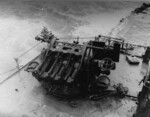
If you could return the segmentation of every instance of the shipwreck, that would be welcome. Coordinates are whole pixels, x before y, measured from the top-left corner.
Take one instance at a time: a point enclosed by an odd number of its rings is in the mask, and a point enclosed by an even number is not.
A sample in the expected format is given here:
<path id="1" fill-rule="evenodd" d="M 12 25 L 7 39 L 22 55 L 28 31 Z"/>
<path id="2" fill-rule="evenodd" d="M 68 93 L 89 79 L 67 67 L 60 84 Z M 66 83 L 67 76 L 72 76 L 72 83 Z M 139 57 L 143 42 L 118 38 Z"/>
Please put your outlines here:
<path id="1" fill-rule="evenodd" d="M 71 43 L 69 42 L 63 41 L 54 36 L 51 32 L 44 28 L 40 35 L 35 38 L 38 42 L 39 41 L 47 43 L 47 47 L 43 49 L 40 55 L 34 60 L 30 62 L 27 66 L 25 70 L 32 73 L 33 76 L 41 83 L 45 90 L 46 94 L 62 100 L 73 101 L 81 99 L 96 101 L 109 96 L 123 98 L 127 97 L 137 102 L 137 110 L 133 116 L 137 117 L 141 117 L 139 113 L 147 113 L 149 112 L 144 110 L 150 108 L 147 108 L 149 101 L 149 86 L 150 88 L 149 81 L 150 81 L 149 74 L 149 60 L 150 56 L 149 52 L 150 48 L 145 46 L 126 43 L 124 39 L 109 37 L 100 35 L 96 37 L 92 40 L 87 41 L 82 44 L 81 45 L 78 37 L 76 41 Z M 111 72 L 116 70 L 116 64 L 120 62 L 120 55 L 126 56 L 128 63 L 132 65 L 139 65 L 139 62 L 141 62 L 146 65 L 147 65 L 146 70 L 147 71 L 144 76 L 140 83 L 143 82 L 143 87 L 138 96 L 133 96 L 128 94 L 129 89 L 121 83 L 115 84 L 117 85 L 112 85 L 110 76 Z M 128 51 L 133 51 L 134 47 L 138 47 L 145 48 L 145 53 L 140 56 L 134 56 Z M 75 106 L 75 103 L 71 103 L 72 106 Z M 145 106 L 142 106 L 144 102 Z M 147 117 L 150 115 L 145 115 Z"/>

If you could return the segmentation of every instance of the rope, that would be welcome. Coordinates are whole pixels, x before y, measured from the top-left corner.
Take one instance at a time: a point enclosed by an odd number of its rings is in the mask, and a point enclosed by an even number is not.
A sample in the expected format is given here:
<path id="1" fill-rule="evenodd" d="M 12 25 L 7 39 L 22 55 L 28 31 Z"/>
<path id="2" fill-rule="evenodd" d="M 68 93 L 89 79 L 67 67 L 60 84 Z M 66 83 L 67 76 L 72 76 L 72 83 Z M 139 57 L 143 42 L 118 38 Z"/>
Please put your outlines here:
<path id="1" fill-rule="evenodd" d="M 0 74 L 0 76 L 4 74 L 8 73 L 15 70 L 16 69 L 18 69 L 16 68 L 18 67 L 14 68 L 4 72 Z M 23 66 L 18 66 L 21 67 Z"/>
<path id="2" fill-rule="evenodd" d="M 149 46 L 140 45 L 126 42 L 125 41 L 124 44 L 129 44 L 135 47 L 143 47 L 147 48 Z M 120 41 L 123 41 L 123 39 L 121 38 L 109 37 L 100 35 L 102 36 L 100 37 L 106 38 L 115 39 Z M 79 37 L 79 38 L 79 39 L 83 39 L 87 40 L 91 39 L 95 39 L 95 37 Z M 75 37 L 70 38 L 66 37 L 67 38 L 64 37 L 62 38 L 57 38 L 60 39 L 64 40 L 73 39 L 77 39 L 78 37 Z M 124 42 L 122 42 L 120 42 L 122 43 Z"/>
<path id="3" fill-rule="evenodd" d="M 29 63 L 39 57 L 41 55 L 39 55 L 33 59 L 32 60 L 28 62 L 24 65 L 18 70 L 16 71 L 12 74 L 2 81 L 0 82 L 0 86 L 1 85 L 11 78 L 14 78 L 12 76 L 16 75 L 16 74 L 28 65 L 28 63 Z"/>
<path id="4" fill-rule="evenodd" d="M 19 58 L 23 56 L 29 52 L 30 51 L 41 43 L 42 42 L 38 43 L 30 48 L 30 49 L 26 51 L 16 58 Z"/>
<path id="5" fill-rule="evenodd" d="M 77 38 L 82 39 L 86 39 L 86 40 L 90 39 L 94 39 L 96 37 L 75 37 L 67 38 L 69 37 L 65 37 L 61 38 L 57 38 L 60 39 L 66 40 L 71 39 L 79 39 Z"/>
<path id="6" fill-rule="evenodd" d="M 23 56 L 34 48 L 40 44 L 41 43 L 38 43 L 32 47 L 28 50 L 20 55 L 18 58 L 22 57 Z M 11 69 L 2 73 L 0 73 L 0 76 L 10 72 L 16 70 L 18 68 L 15 68 Z M 22 66 L 21 65 L 21 67 L 22 67 Z"/>
<path id="7" fill-rule="evenodd" d="M 18 58 L 22 57 L 23 56 L 30 51 L 41 43 L 42 42 L 38 43 L 33 46 L 28 50 L 21 54 Z M 12 69 L 11 69 L 2 73 L 0 73 L 0 77 L 1 76 L 12 71 L 16 70 L 18 68 L 14 68 Z M 22 67 L 18 70 L 16 71 L 20 71 L 25 65 L 23 66 L 19 66 Z M 14 73 L 11 75 L 12 76 Z M 9 78 L 9 77 L 8 76 L 8 78 Z"/>
<path id="8" fill-rule="evenodd" d="M 14 69 L 11 69 L 0 74 L 0 76 L 7 73 L 15 70 L 17 68 L 12 68 Z"/>

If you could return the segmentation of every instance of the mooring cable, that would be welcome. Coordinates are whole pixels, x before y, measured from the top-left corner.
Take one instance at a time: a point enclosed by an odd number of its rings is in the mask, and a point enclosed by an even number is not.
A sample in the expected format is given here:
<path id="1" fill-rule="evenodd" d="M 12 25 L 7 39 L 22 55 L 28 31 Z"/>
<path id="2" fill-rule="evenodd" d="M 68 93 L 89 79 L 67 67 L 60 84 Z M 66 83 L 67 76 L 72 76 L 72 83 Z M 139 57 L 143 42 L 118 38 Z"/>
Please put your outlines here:
<path id="1" fill-rule="evenodd" d="M 33 49 L 34 48 L 40 44 L 41 43 L 37 43 L 37 44 L 33 46 L 28 50 L 23 53 L 19 56 L 16 58 L 19 58 L 23 56 Z M 2 73 L 0 73 L 0 76 L 4 74 L 8 73 L 17 69 L 17 67 L 16 67 L 14 68 L 13 68 L 7 71 L 5 71 Z M 18 66 L 21 67 L 23 66 Z"/>
<path id="2" fill-rule="evenodd" d="M 32 49 L 36 47 L 40 44 L 42 44 L 40 43 L 42 42 L 38 43 L 33 46 L 28 50 L 23 53 L 19 56 L 16 58 L 19 58 L 23 56 L 32 50 Z"/>
<path id="3" fill-rule="evenodd" d="M 38 58 L 40 55 L 37 56 L 33 59 L 26 63 L 25 65 L 21 66 L 22 67 L 9 76 L 2 81 L 1 80 L 0 85 L 4 83 L 11 78 L 13 78 L 11 77 L 15 75 L 24 68 L 32 61 Z"/>
<path id="4" fill-rule="evenodd" d="M 1 80 L 0 84 L 2 84 L 9 79 L 14 75 L 24 68 L 26 65 L 28 65 L 29 62 L 30 62 L 39 57 L 41 55 L 38 55 L 38 56 L 34 58 L 34 59 L 28 62 L 27 63 L 27 64 L 23 65 L 19 67 L 22 67 L 20 68 L 12 74 L 2 81 Z M 23 53 L 19 56 L 17 57 L 19 58 L 23 56 L 33 49 L 34 48 L 38 46 L 38 45 L 42 42 L 38 43 L 33 46 L 28 50 Z M 0 74 L 0 76 L 15 70 L 17 69 L 17 67 L 12 69 L 11 69 Z"/>

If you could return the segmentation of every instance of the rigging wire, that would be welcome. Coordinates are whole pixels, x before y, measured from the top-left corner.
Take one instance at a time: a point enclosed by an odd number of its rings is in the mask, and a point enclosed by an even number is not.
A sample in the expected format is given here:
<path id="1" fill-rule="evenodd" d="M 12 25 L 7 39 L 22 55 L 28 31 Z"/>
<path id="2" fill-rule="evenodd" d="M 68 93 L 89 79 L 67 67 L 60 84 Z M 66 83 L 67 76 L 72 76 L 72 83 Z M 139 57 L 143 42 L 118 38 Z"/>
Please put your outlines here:
<path id="1" fill-rule="evenodd" d="M 82 39 L 88 39 L 86 40 L 90 39 L 94 39 L 96 37 L 73 37 L 67 38 L 69 37 L 65 37 L 61 38 L 58 39 L 62 39 L 66 40 L 71 39 L 79 39 L 77 38 Z"/>
<path id="2" fill-rule="evenodd" d="M 33 46 L 28 50 L 23 53 L 19 56 L 16 58 L 19 58 L 23 56 L 33 49 L 38 46 L 38 45 L 42 42 L 38 43 Z M 17 67 L 14 68 L 9 70 L 2 73 L 0 73 L 0 77 L 1 76 L 5 74 L 8 73 L 17 69 Z M 23 66 L 18 66 L 21 67 Z"/>
<path id="3" fill-rule="evenodd" d="M 16 71 L 9 76 L 5 78 L 7 79 L 4 79 L 4 80 L 0 82 L 0 86 L 1 85 L 11 78 L 13 78 L 11 77 L 17 74 L 17 73 L 28 65 L 28 63 L 34 60 L 40 56 L 39 54 L 38 56 L 33 59 L 27 63 L 25 65 L 21 66 L 21 68 Z"/>
<path id="4" fill-rule="evenodd" d="M 42 42 L 38 43 L 33 46 L 28 50 L 23 53 L 19 56 L 16 58 L 19 58 L 23 56 L 33 49 L 33 48 L 37 47 L 40 43 L 41 45 L 41 43 Z"/>
<path id="5" fill-rule="evenodd" d="M 91 39 L 95 39 L 95 37 L 73 37 L 69 38 L 67 37 L 62 37 L 64 38 L 59 38 L 57 39 L 67 40 L 71 39 L 69 40 L 74 39 L 78 39 L 76 38 L 87 40 Z M 125 42 L 122 43 L 127 44 L 129 44 L 133 46 L 140 47 L 144 47 L 145 48 L 149 46 L 135 44 L 123 41 Z M 120 40 L 125 40 L 122 38 L 118 38 L 106 36 L 99 35 L 102 36 L 100 37 L 113 39 Z"/>
<path id="6" fill-rule="evenodd" d="M 17 69 L 17 67 L 14 68 L 9 70 L 2 73 L 0 73 L 0 77 L 1 76 L 5 74 L 8 73 Z M 20 67 L 22 67 L 21 65 Z"/>
<path id="7" fill-rule="evenodd" d="M 18 68 L 14 68 L 12 69 L 11 69 L 0 74 L 0 76 L 9 72 L 16 70 Z"/>

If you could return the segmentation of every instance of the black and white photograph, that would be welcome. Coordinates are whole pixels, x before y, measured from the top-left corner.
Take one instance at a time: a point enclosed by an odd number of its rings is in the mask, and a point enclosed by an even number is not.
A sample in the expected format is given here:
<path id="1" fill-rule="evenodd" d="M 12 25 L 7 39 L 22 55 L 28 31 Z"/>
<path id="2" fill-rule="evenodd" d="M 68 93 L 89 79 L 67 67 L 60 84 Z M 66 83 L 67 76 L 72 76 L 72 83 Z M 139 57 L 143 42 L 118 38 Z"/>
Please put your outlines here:
<path id="1" fill-rule="evenodd" d="M 142 0 L 0 0 L 0 117 L 150 117 L 150 32 L 150 1 Z"/>

